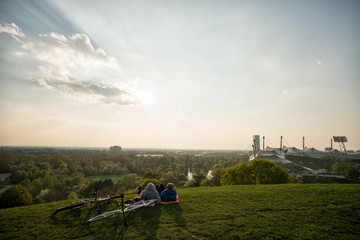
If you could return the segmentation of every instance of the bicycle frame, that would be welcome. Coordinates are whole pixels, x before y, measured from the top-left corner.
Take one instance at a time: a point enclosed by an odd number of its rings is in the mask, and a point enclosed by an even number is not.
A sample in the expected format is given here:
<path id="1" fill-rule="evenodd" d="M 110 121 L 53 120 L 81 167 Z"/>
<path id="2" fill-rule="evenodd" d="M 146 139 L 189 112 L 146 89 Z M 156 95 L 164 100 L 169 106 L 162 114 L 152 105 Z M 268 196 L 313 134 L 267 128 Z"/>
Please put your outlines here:
<path id="1" fill-rule="evenodd" d="M 117 216 L 118 215 L 123 214 L 125 225 L 127 225 L 125 215 L 125 213 L 132 212 L 133 212 L 137 209 L 143 207 L 151 206 L 155 206 L 156 199 L 152 199 L 150 200 L 144 200 L 137 202 L 133 204 L 127 204 L 126 208 L 122 210 L 115 210 L 103 213 L 92 218 L 88 220 L 88 224 L 89 223 L 101 220 L 108 218 Z"/>

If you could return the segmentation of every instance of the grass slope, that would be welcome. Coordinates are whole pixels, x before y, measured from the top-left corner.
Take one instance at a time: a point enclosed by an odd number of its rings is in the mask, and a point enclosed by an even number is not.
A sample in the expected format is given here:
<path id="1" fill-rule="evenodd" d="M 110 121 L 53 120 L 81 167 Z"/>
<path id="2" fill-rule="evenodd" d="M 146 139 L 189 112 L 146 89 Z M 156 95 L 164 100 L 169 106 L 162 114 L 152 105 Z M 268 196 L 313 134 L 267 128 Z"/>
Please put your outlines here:
<path id="1" fill-rule="evenodd" d="M 180 200 L 180 205 L 165 205 L 138 209 L 136 213 L 127 215 L 128 227 L 122 227 L 120 216 L 89 224 L 87 220 L 96 215 L 93 207 L 89 207 L 61 212 L 55 215 L 53 211 L 57 208 L 65 205 L 71 201 L 66 201 L 0 210 L 0 239 L 359 239 L 360 233 L 360 184 L 325 184 L 321 185 L 317 184 L 290 184 L 286 185 L 231 186 L 178 189 Z M 102 205 L 102 211 L 117 209 L 117 204 L 114 202 L 107 205 Z"/>

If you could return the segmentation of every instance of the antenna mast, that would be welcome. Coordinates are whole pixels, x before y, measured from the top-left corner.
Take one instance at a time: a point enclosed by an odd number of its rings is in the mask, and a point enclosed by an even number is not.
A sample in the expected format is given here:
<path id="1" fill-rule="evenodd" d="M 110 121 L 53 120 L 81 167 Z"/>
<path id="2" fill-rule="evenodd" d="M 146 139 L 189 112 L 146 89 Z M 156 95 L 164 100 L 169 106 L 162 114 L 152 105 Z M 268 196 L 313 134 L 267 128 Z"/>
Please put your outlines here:
<path id="1" fill-rule="evenodd" d="M 255 138 L 253 139 L 253 143 L 252 148 L 253 146 L 253 150 L 254 158 L 256 153 L 255 147 L 256 149 L 255 142 Z"/>
<path id="2" fill-rule="evenodd" d="M 333 149 L 333 139 L 331 139 L 331 143 L 330 148 L 331 152 Z"/>
<path id="3" fill-rule="evenodd" d="M 265 150 L 265 136 L 263 136 L 263 150 Z"/>
<path id="4" fill-rule="evenodd" d="M 305 148 L 305 137 L 303 135 L 303 151 Z"/>

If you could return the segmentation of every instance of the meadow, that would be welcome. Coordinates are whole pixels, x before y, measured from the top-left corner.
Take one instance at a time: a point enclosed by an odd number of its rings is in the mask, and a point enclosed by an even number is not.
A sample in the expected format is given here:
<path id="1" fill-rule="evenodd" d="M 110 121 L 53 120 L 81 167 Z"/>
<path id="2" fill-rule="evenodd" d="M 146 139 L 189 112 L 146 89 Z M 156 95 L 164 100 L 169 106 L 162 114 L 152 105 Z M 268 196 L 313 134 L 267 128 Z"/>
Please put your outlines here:
<path id="1" fill-rule="evenodd" d="M 4 209 L 0 209 L 0 239 L 7 239 L 359 239 L 360 233 L 360 184 L 283 184 L 281 185 L 246 185 L 211 187 L 183 188 L 177 189 L 180 199 L 180 203 L 176 205 L 160 205 L 139 209 L 134 213 L 127 214 L 128 227 L 122 226 L 122 217 L 120 216 L 89 224 L 86 221 L 97 214 L 92 206 L 74 210 L 70 210 L 54 214 L 54 209 L 67 205 L 71 200 Z M 103 204 L 100 209 L 102 212 L 119 208 L 117 200 L 109 204 Z M 135 195 L 126 195 L 125 198 L 130 198 Z"/>

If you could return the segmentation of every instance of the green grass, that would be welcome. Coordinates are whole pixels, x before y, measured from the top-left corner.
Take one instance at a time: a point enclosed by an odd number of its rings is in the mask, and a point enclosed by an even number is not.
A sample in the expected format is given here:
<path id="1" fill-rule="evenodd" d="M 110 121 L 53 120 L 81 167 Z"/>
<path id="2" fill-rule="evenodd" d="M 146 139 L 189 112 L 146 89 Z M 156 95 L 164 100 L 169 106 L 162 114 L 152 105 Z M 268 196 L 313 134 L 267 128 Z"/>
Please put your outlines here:
<path id="1" fill-rule="evenodd" d="M 359 239 L 360 233 L 360 184 L 290 184 L 288 185 L 265 185 L 208 187 L 177 189 L 181 201 L 179 205 L 164 205 L 139 209 L 133 214 L 127 214 L 128 228 L 121 226 L 121 216 L 89 224 L 86 221 L 97 214 L 92 207 L 61 212 L 55 215 L 53 211 L 57 208 L 65 205 L 71 201 L 66 201 L 0 210 L 0 239 L 167 239 Z M 117 209 L 116 202 L 106 205 L 102 205 L 102 211 Z"/>

